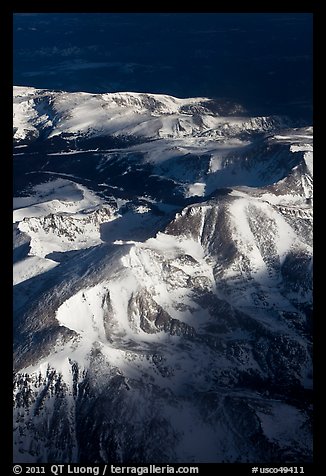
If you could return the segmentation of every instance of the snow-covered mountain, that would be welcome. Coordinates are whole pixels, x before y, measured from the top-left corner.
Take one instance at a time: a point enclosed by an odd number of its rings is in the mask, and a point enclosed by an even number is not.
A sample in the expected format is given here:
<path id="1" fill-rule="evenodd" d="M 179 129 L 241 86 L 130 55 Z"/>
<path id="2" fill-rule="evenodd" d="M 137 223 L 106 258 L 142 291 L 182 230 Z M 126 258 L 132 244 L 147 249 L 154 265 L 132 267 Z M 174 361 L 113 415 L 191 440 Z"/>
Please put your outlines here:
<path id="1" fill-rule="evenodd" d="M 308 462 L 312 460 L 311 400 L 312 380 L 312 219 L 313 165 L 312 129 L 279 117 L 247 117 L 240 106 L 212 101 L 207 98 L 179 99 L 168 96 L 132 93 L 96 94 L 58 92 L 18 87 L 14 89 L 14 160 L 15 182 L 14 213 L 14 458 L 16 462 L 107 462 L 132 463 L 233 462 Z"/>
<path id="2" fill-rule="evenodd" d="M 63 133 L 68 134 L 85 134 L 93 136 L 109 135 L 136 135 L 143 138 L 164 137 L 177 137 L 196 135 L 209 129 L 216 129 L 217 134 L 220 128 L 225 128 L 225 120 L 220 117 L 221 113 L 226 112 L 233 115 L 243 112 L 243 108 L 239 105 L 226 103 L 219 104 L 207 98 L 199 98 L 181 99 L 166 95 L 133 93 L 111 93 L 105 94 L 71 93 L 58 92 L 20 87 L 14 87 L 14 140 L 32 140 L 45 133 L 50 137 L 54 137 Z M 256 118 L 248 121 L 242 118 L 236 119 L 230 126 L 254 129 L 262 125 L 269 127 L 268 120 L 264 118 Z"/>

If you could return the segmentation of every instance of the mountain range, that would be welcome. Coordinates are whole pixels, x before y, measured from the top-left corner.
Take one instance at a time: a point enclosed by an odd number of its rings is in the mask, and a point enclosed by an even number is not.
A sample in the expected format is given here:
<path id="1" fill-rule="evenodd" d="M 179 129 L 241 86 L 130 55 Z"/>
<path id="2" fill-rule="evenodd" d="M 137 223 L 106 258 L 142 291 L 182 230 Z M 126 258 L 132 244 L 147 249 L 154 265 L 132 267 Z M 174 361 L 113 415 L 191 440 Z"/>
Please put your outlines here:
<path id="1" fill-rule="evenodd" d="M 177 98 L 166 95 L 124 92 L 102 94 L 76 93 L 21 87 L 14 87 L 14 198 L 13 203 L 14 291 L 14 462 L 45 463 L 205 463 L 210 462 L 307 463 L 312 461 L 312 385 L 313 127 L 285 116 L 250 116 L 240 104 L 208 98 Z"/>

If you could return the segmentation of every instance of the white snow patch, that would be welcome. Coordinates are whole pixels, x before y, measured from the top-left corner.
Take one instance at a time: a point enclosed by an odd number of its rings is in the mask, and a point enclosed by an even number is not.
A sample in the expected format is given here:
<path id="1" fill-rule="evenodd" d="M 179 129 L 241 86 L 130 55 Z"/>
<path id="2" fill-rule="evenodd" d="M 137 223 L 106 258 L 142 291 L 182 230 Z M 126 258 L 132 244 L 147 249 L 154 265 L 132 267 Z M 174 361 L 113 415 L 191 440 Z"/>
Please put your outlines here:
<path id="1" fill-rule="evenodd" d="M 309 151 L 304 154 L 304 159 L 308 169 L 311 175 L 313 176 L 313 152 L 311 151 Z"/>
<path id="2" fill-rule="evenodd" d="M 312 152 L 313 150 L 313 145 L 311 144 L 293 144 L 290 146 L 290 150 L 291 152 L 306 151 Z"/>
<path id="3" fill-rule="evenodd" d="M 192 184 L 191 184 L 186 187 L 187 190 L 185 196 L 187 198 L 195 196 L 199 196 L 200 197 L 205 195 L 205 192 L 206 184 L 202 182 L 197 182 Z"/>
<path id="4" fill-rule="evenodd" d="M 140 214 L 142 214 L 150 212 L 150 208 L 146 206 L 142 205 L 135 207 L 135 211 Z"/>

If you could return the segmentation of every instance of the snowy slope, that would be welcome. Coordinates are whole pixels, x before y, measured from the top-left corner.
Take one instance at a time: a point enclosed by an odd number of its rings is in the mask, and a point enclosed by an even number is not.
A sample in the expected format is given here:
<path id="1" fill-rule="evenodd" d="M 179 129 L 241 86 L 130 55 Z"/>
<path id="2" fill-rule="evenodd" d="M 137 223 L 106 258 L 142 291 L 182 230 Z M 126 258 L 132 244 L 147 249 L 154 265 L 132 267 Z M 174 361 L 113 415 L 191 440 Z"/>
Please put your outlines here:
<path id="1" fill-rule="evenodd" d="M 215 104 L 206 98 L 180 99 L 162 95 L 123 93 L 98 95 L 15 88 L 16 194 L 14 201 L 14 456 L 15 462 L 166 463 L 223 462 L 296 463 L 312 461 L 311 408 L 312 370 L 311 313 L 312 307 L 312 190 L 312 128 L 291 128 L 279 118 L 255 118 L 221 115 Z M 100 137 L 125 136 L 138 140 L 133 143 L 103 143 Z M 97 137 L 96 142 L 74 144 L 73 137 Z M 61 136 L 62 143 L 50 142 L 55 136 Z"/>
<path id="2" fill-rule="evenodd" d="M 311 247 L 300 239 L 289 224 L 284 223 L 273 208 L 260 201 L 255 205 L 255 213 L 243 214 L 249 202 L 237 197 L 227 204 L 209 203 L 185 209 L 169 226 L 166 232 L 130 248 L 122 247 L 122 254 L 114 266 L 110 261 L 103 269 L 103 256 L 93 252 L 91 272 L 71 288 L 69 273 L 62 284 L 55 285 L 40 298 L 44 302 L 50 294 L 59 296 L 59 302 L 48 303 L 57 323 L 73 332 L 72 337 L 54 342 L 56 351 L 20 371 L 31 375 L 31 391 L 37 378 L 47 382 L 48 367 L 54 371 L 54 383 L 59 377 L 68 386 L 59 391 L 68 396 L 73 394 L 74 371 L 77 372 L 75 406 L 84 394 L 82 388 L 86 381 L 97 395 L 102 395 L 104 408 L 108 398 L 114 398 L 115 389 L 105 397 L 104 385 L 112 386 L 116 375 L 122 380 L 116 390 L 124 402 L 124 409 L 133 408 L 133 414 L 121 415 L 123 423 L 130 419 L 137 428 L 137 419 L 142 413 L 143 402 L 159 398 L 161 409 L 152 410 L 144 419 L 156 427 L 162 418 L 169 434 L 176 434 L 168 447 L 167 461 L 234 461 L 240 457 L 244 461 L 263 456 L 251 450 L 245 442 L 250 430 L 259 438 L 270 440 L 282 455 L 283 439 L 253 427 L 252 416 L 243 416 L 246 431 L 233 419 L 239 397 L 244 408 L 260 408 L 256 419 L 266 422 L 265 414 L 277 413 L 275 399 L 280 398 L 278 393 L 283 386 L 286 393 L 296 388 L 310 389 L 311 383 L 311 357 L 308 343 L 304 339 L 306 317 L 299 305 L 309 302 Z M 291 404 L 286 428 L 292 427 L 291 436 L 306 455 L 310 451 L 306 441 L 295 436 L 299 427 L 307 428 L 308 416 Z M 231 257 L 227 246 L 216 242 L 216 231 L 211 238 L 211 227 L 221 227 L 219 216 L 225 213 L 224 206 L 230 209 L 230 222 L 225 232 L 232 234 L 237 247 Z M 212 392 L 218 400 L 227 391 L 231 400 L 220 404 L 221 413 L 217 412 L 210 424 L 206 419 L 206 399 Z M 191 415 L 190 429 L 197 436 L 210 434 L 215 443 L 204 451 L 193 442 L 187 440 L 186 421 Z M 97 429 L 94 437 L 103 439 L 94 455 L 96 461 L 106 461 L 108 440 Z M 276 237 L 270 242 L 253 224 L 255 215 L 261 221 L 263 217 L 272 227 L 270 235 Z M 294 263 L 298 274 L 286 283 L 282 277 Z M 119 433 L 122 448 L 121 461 L 128 457 L 126 437 Z M 226 428 L 230 428 L 231 417 L 233 431 L 228 431 L 229 450 L 223 444 Z M 100 424 L 94 415 L 91 428 L 82 422 L 83 433 Z M 46 411 L 58 398 L 55 393 L 45 405 Z M 275 362 L 271 356 L 277 347 L 279 361 Z M 121 395 L 120 385 L 129 392 L 128 398 Z M 83 452 L 79 435 L 75 450 Z M 178 449 L 174 457 L 172 441 L 176 441 Z M 17 442 L 24 455 L 28 448 Z M 29 315 L 40 316 L 40 308 Z M 114 459 L 119 461 L 119 453 L 114 452 Z M 31 408 L 38 404 L 32 397 Z M 215 223 L 209 213 L 216 213 Z M 33 419 L 36 432 L 39 423 Z M 72 415 L 79 415 L 75 407 Z M 143 449 L 139 445 L 136 455 Z M 260 382 L 258 389 L 253 382 Z"/>

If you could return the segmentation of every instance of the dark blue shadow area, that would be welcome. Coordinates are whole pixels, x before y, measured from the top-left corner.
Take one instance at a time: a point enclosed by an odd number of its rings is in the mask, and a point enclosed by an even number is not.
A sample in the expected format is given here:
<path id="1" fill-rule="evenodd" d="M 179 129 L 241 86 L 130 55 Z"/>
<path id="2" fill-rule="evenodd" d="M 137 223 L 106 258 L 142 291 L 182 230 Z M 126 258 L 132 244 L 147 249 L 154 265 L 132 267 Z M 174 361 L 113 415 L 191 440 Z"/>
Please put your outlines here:
<path id="1" fill-rule="evenodd" d="M 19 15 L 14 15 L 14 84 L 74 91 L 102 92 L 127 91 L 162 93 L 183 97 L 201 96 L 230 98 L 243 104 L 251 112 L 264 114 L 281 113 L 311 117 L 312 99 L 312 13 L 306 13 L 162 13 L 50 14 Z"/>
<path id="2" fill-rule="evenodd" d="M 30 249 L 30 243 L 25 243 L 21 245 L 13 249 L 13 263 L 14 264 L 23 259 L 27 256 Z"/>
<path id="3" fill-rule="evenodd" d="M 112 221 L 104 223 L 100 225 L 100 233 L 101 239 L 105 242 L 111 243 L 117 240 L 128 241 L 130 240 L 135 241 L 144 241 L 155 236 L 158 231 L 162 231 L 172 217 L 168 215 L 164 217 L 150 213 L 137 213 L 131 210 Z"/>

